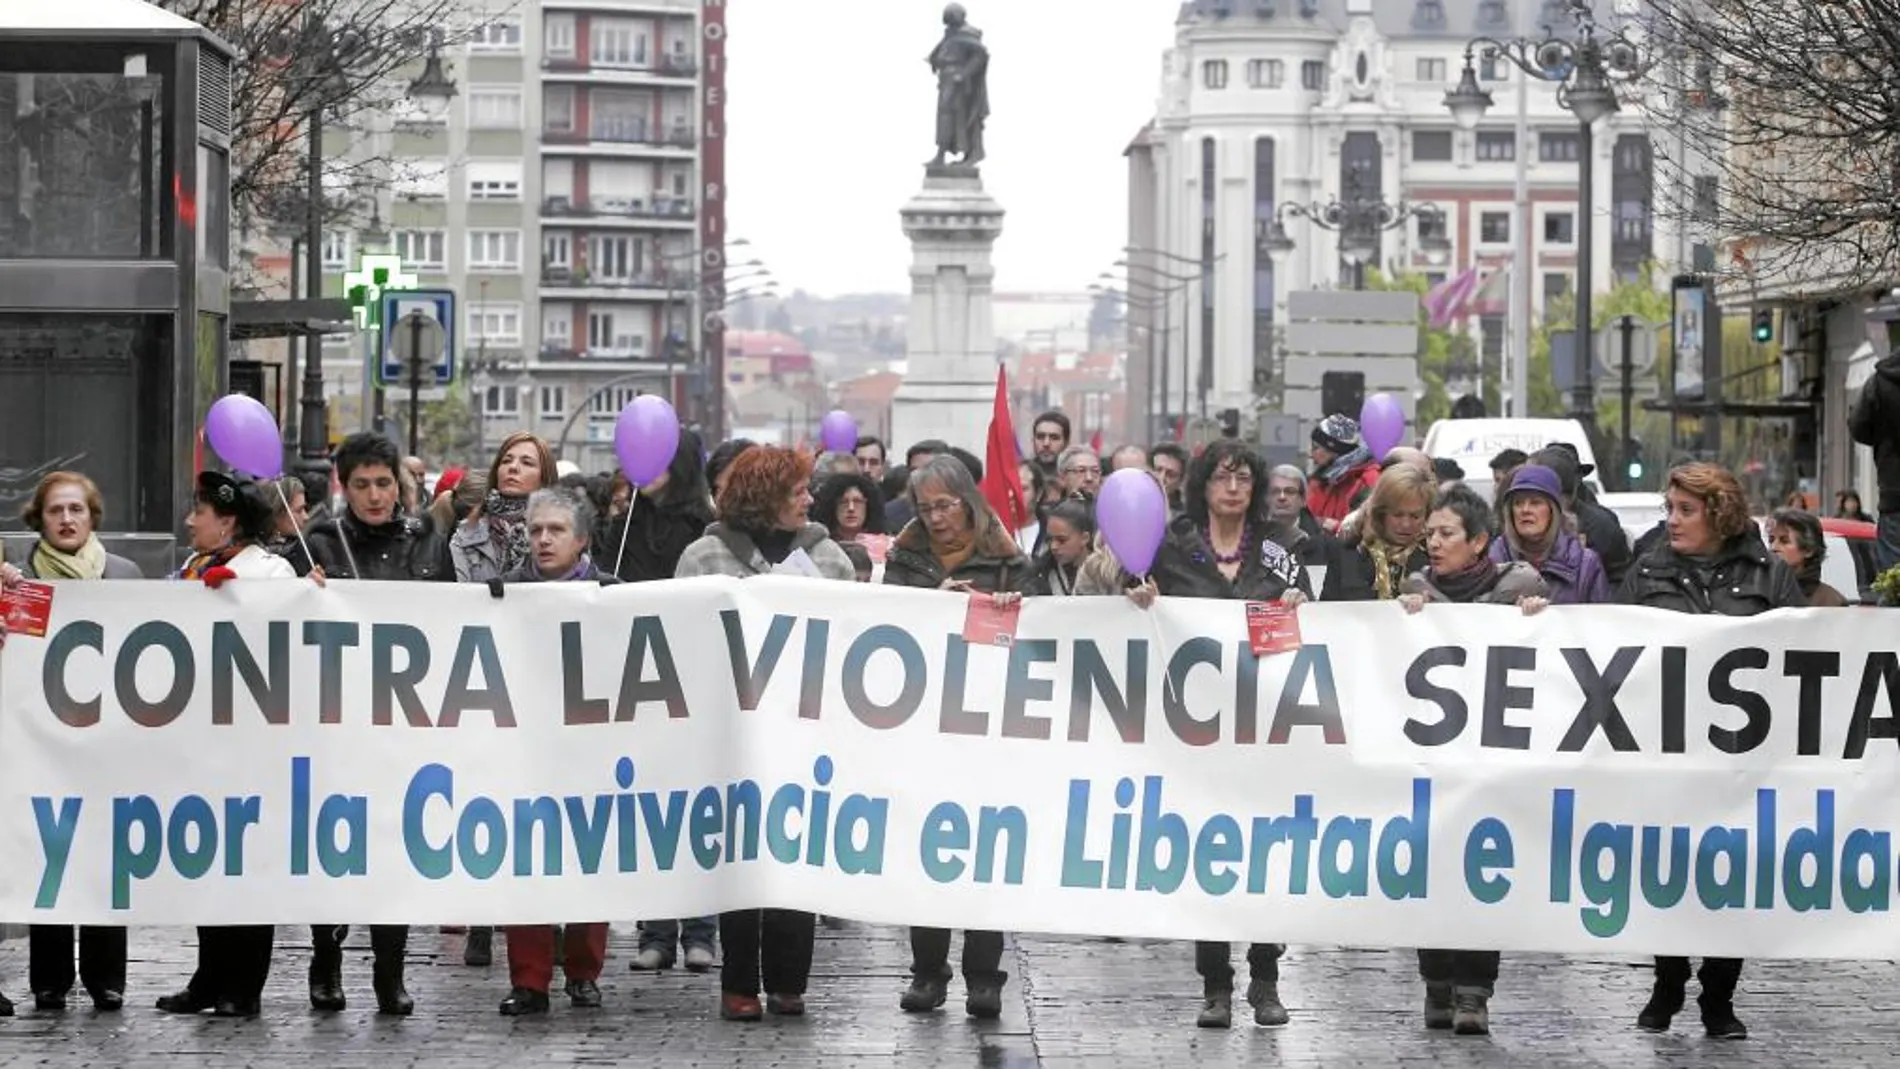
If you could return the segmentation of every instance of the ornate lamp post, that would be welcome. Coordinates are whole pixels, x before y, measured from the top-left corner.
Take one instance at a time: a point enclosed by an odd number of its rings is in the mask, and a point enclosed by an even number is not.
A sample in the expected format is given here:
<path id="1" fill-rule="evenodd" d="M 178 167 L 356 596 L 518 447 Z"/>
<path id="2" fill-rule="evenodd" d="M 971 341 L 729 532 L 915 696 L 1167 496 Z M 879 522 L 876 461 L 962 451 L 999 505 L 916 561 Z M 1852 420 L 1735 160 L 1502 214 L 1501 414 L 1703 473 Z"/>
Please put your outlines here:
<path id="1" fill-rule="evenodd" d="M 1449 257 L 1450 245 L 1443 228 L 1444 212 L 1433 203 L 1410 204 L 1402 201 L 1395 206 L 1360 194 L 1358 172 L 1350 176 L 1345 202 L 1336 198 L 1326 203 L 1280 204 L 1273 220 L 1256 238 L 1276 264 L 1283 263 L 1296 246 L 1284 225 L 1289 218 L 1303 218 L 1322 229 L 1339 233 L 1339 254 L 1353 268 L 1354 290 L 1363 289 L 1365 264 L 1377 255 L 1379 233 L 1400 228 L 1413 218 L 1432 225 L 1421 229 L 1420 248 L 1436 261 L 1441 256 Z"/>
<path id="2" fill-rule="evenodd" d="M 1575 25 L 1574 37 L 1560 37 L 1554 27 L 1546 27 L 1547 36 L 1540 40 L 1524 38 L 1502 41 L 1483 36 L 1468 42 L 1460 82 L 1446 93 L 1444 104 L 1461 130 L 1474 130 L 1494 100 L 1478 81 L 1476 64 L 1480 57 L 1486 62 L 1507 59 L 1528 76 L 1555 84 L 1559 104 L 1575 115 L 1579 122 L 1578 271 L 1575 326 L 1577 351 L 1586 368 L 1592 358 L 1593 222 L 1593 125 L 1621 109 L 1614 85 L 1637 78 L 1647 69 L 1638 46 L 1620 31 L 1606 32 L 1598 27 L 1589 0 L 1564 0 Z M 1572 415 L 1595 435 L 1595 390 L 1591 374 L 1583 373 L 1572 401 Z"/>

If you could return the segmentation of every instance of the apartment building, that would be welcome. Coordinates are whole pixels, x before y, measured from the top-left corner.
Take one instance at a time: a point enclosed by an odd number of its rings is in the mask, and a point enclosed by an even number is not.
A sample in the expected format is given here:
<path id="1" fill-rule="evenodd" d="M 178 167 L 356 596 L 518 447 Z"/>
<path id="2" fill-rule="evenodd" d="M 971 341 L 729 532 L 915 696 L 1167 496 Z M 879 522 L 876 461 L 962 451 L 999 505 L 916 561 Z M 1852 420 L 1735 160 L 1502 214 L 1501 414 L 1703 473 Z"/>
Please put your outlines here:
<path id="1" fill-rule="evenodd" d="M 530 0 L 482 17 L 445 56 L 458 91 L 450 101 L 408 101 L 380 128 L 358 136 L 347 150 L 389 160 L 387 183 L 368 192 L 366 216 L 383 224 L 327 233 L 323 249 L 326 291 L 339 295 L 364 251 L 394 252 L 423 287 L 453 289 L 462 306 L 459 388 L 480 413 L 486 447 L 514 429 L 534 430 L 587 470 L 610 467 L 613 420 L 638 392 L 662 393 L 689 407 L 705 378 L 698 369 L 703 121 L 701 0 Z M 326 344 L 326 374 L 334 397 L 352 399 L 361 391 L 361 342 L 344 336 Z"/>

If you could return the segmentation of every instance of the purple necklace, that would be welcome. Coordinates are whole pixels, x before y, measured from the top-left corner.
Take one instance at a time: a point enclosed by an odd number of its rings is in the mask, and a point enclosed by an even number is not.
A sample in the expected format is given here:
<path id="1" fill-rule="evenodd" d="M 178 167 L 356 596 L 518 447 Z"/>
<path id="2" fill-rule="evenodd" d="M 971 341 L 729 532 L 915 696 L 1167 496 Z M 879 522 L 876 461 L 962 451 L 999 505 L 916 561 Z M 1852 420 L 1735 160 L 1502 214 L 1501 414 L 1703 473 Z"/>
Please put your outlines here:
<path id="1" fill-rule="evenodd" d="M 1215 549 L 1215 559 L 1217 564 L 1224 565 L 1239 563 L 1245 558 L 1247 547 L 1252 539 L 1252 532 L 1251 525 L 1246 525 L 1243 529 L 1240 539 L 1233 553 L 1227 554 Z M 1213 549 L 1211 527 L 1208 536 L 1209 547 Z"/>

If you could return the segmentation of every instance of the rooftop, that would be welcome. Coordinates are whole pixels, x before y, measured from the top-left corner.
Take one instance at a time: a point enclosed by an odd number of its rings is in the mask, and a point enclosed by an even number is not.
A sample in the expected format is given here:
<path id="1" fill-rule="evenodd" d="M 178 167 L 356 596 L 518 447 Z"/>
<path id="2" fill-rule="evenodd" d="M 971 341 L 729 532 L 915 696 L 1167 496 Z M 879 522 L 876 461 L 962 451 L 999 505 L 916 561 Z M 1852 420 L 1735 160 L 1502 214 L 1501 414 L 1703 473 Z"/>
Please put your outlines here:
<path id="1" fill-rule="evenodd" d="M 1179 6 L 1178 26 L 1216 26 L 1229 23 L 1238 29 L 1276 28 L 1344 31 L 1352 16 L 1369 13 L 1380 33 L 1389 39 L 1430 37 L 1467 38 L 1485 34 L 1541 36 L 1548 27 L 1567 37 L 1574 29 L 1571 0 L 1186 0 Z M 1599 19 L 1608 21 L 1612 4 L 1606 0 L 1591 0 Z"/>
<path id="2" fill-rule="evenodd" d="M 64 34 L 91 37 L 114 36 L 213 36 L 197 23 L 141 0 L 61 0 L 57 3 L 15 0 L 0 4 L 0 33 Z"/>

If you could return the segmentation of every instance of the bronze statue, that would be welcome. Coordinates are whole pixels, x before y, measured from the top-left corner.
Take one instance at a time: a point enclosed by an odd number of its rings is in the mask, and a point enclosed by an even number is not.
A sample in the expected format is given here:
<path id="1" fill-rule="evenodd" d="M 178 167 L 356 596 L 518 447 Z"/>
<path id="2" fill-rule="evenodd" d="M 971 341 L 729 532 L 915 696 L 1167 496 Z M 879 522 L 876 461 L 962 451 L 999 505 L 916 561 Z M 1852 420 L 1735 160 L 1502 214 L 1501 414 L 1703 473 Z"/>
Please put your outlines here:
<path id="1" fill-rule="evenodd" d="M 987 67 L 989 54 L 980 30 L 968 25 L 966 9 L 959 3 L 949 3 L 943 12 L 944 35 L 927 59 L 939 82 L 936 128 L 937 154 L 927 166 L 937 169 L 951 164 L 950 156 L 958 157 L 954 165 L 972 168 L 984 159 L 983 128 L 989 112 L 987 96 Z"/>

